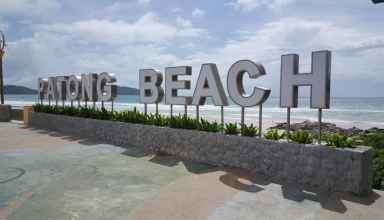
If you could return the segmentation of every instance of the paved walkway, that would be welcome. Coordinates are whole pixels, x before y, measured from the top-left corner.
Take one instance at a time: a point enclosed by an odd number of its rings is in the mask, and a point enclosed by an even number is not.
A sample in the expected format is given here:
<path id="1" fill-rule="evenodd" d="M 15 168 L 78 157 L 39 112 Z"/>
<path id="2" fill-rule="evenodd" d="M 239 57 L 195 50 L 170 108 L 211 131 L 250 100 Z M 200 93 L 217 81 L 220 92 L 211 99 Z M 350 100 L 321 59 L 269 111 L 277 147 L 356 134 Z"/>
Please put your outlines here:
<path id="1" fill-rule="evenodd" d="M 0 123 L 0 220 L 87 219 L 177 220 L 196 220 L 205 219 L 212 220 L 297 219 L 384 219 L 384 192 L 375 191 L 370 197 L 360 198 L 344 194 L 305 191 L 294 186 L 283 186 L 268 182 L 260 178 L 252 178 L 237 170 L 221 169 L 168 156 L 158 156 L 148 155 L 139 148 L 130 147 L 122 148 L 96 142 L 97 141 L 64 136 L 59 134 L 25 128 L 16 123 Z"/>

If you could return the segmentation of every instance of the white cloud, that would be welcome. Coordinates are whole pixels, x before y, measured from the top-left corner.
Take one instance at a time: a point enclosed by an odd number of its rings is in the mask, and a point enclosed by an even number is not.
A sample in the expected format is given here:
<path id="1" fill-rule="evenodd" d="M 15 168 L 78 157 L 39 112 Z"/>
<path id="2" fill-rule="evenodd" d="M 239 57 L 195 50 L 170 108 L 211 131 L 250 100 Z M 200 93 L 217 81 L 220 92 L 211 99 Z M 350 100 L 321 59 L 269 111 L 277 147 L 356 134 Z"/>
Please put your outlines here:
<path id="1" fill-rule="evenodd" d="M 168 51 L 169 46 L 174 46 L 178 44 L 184 45 L 195 41 L 194 37 L 198 37 L 206 30 L 194 28 L 192 22 L 181 17 L 172 23 L 162 22 L 154 13 L 148 13 L 132 23 L 122 21 L 96 20 L 98 19 L 81 21 L 65 24 L 39 25 L 32 26 L 35 31 L 32 37 L 23 38 L 9 43 L 6 70 L 15 74 L 7 75 L 7 83 L 21 84 L 35 87 L 34 76 L 46 76 L 50 74 L 64 74 L 84 72 L 97 72 L 106 71 L 115 73 L 119 78 L 119 82 L 133 86 L 137 86 L 137 71 L 141 68 L 152 68 L 163 69 L 164 67 L 182 63 L 180 58 Z"/>
<path id="2" fill-rule="evenodd" d="M 143 5 L 149 5 L 150 4 L 152 0 L 138 0 L 138 4 Z"/>
<path id="3" fill-rule="evenodd" d="M 201 9 L 197 8 L 195 8 L 192 12 L 192 16 L 198 18 L 204 17 L 205 15 L 205 11 Z"/>
<path id="4" fill-rule="evenodd" d="M 228 3 L 226 4 L 232 6 L 237 10 L 242 11 L 251 11 L 259 7 L 266 7 L 270 9 L 279 9 L 292 3 L 298 0 L 235 0 Z"/>
<path id="5" fill-rule="evenodd" d="M 189 28 L 192 27 L 192 22 L 189 20 L 183 18 L 179 16 L 176 18 L 176 23 L 180 26 L 185 28 Z"/>
<path id="6" fill-rule="evenodd" d="M 170 11 L 174 13 L 179 13 L 183 11 L 183 9 L 178 7 L 173 7 L 175 8 L 171 8 Z"/>
<path id="7" fill-rule="evenodd" d="M 107 71 L 116 74 L 119 80 L 119 84 L 137 86 L 138 69 L 148 67 L 162 69 L 167 65 L 174 65 L 179 58 L 167 52 L 165 47 L 152 44 L 131 44 L 111 46 L 106 47 L 102 44 L 92 43 L 84 43 L 84 40 L 79 39 L 75 40 L 68 35 L 59 35 L 46 32 L 40 32 L 29 38 L 22 39 L 14 42 L 10 42 L 7 53 L 6 66 L 6 72 L 12 72 L 12 74 L 6 74 L 6 82 L 16 84 L 27 85 L 32 87 L 36 87 L 37 76 L 45 77 L 51 75 Z"/>
<path id="8" fill-rule="evenodd" d="M 263 85 L 273 88 L 274 92 L 278 91 L 278 86 L 280 67 L 280 56 L 289 53 L 298 53 L 300 56 L 300 71 L 305 72 L 310 71 L 311 63 L 310 56 L 312 51 L 329 49 L 333 51 L 332 79 L 369 80 L 376 80 L 382 82 L 384 80 L 381 74 L 384 72 L 384 67 L 381 60 L 384 55 L 384 33 L 380 34 L 359 30 L 352 27 L 339 26 L 333 23 L 293 18 L 286 18 L 275 22 L 271 22 L 254 31 L 239 32 L 240 36 L 237 39 L 228 41 L 221 47 L 207 51 L 200 51 L 188 57 L 186 63 L 197 66 L 202 63 L 209 62 L 217 63 L 224 80 L 225 75 L 231 64 L 240 59 L 250 59 L 256 62 L 260 62 L 265 65 L 268 75 L 258 81 Z"/>
<path id="9" fill-rule="evenodd" d="M 30 16 L 39 15 L 42 13 L 46 13 L 47 11 L 56 10 L 61 8 L 61 4 L 56 0 L 1 0 L 0 10 L 0 14 L 4 16 L 11 15 L 15 15 Z"/>
<path id="10" fill-rule="evenodd" d="M 70 35 L 74 38 L 79 39 L 83 39 L 89 42 L 99 42 L 113 44 L 142 43 L 160 43 L 172 39 L 180 37 L 198 37 L 200 32 L 201 33 L 205 31 L 202 29 L 194 28 L 191 22 L 182 18 L 178 18 L 175 25 L 161 22 L 158 16 L 153 13 L 147 13 L 135 22 L 130 23 L 120 20 L 115 21 L 105 20 L 99 20 L 95 19 L 91 20 L 79 21 L 68 24 L 62 24 L 42 25 L 37 27 L 38 29 L 53 33 Z"/>

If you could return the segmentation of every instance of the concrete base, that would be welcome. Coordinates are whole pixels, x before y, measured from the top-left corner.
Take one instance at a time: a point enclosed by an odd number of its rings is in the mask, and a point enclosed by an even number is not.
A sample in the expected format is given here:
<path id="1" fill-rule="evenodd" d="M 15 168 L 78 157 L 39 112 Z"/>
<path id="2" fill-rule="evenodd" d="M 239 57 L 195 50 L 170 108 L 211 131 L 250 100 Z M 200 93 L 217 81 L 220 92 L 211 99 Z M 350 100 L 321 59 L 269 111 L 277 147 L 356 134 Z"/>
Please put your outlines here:
<path id="1" fill-rule="evenodd" d="M 30 118 L 31 113 L 33 112 L 33 107 L 31 106 L 24 106 L 23 111 L 23 117 L 24 125 L 28 125 Z"/>
<path id="2" fill-rule="evenodd" d="M 9 122 L 11 119 L 11 105 L 0 105 L 0 122 Z"/>

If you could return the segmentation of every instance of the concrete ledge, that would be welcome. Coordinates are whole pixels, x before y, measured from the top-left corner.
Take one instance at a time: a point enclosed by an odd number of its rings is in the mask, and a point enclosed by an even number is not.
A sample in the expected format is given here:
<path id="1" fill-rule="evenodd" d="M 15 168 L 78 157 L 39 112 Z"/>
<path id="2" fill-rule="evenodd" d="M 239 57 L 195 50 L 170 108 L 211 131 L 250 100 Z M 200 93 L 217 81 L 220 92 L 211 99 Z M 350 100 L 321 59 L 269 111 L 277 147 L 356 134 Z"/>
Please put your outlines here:
<path id="1" fill-rule="evenodd" d="M 24 113 L 23 109 L 12 109 L 11 112 L 11 120 L 23 121 L 23 111 Z"/>
<path id="2" fill-rule="evenodd" d="M 11 119 L 12 114 L 11 105 L 0 105 L 0 122 L 9 122 Z"/>
<path id="3" fill-rule="evenodd" d="M 359 194 L 371 192 L 372 160 L 373 151 L 365 146 L 354 149 L 335 149 L 319 145 L 306 145 L 294 143 L 285 143 L 255 138 L 225 135 L 218 133 L 211 133 L 192 130 L 186 130 L 127 123 L 89 119 L 42 113 L 31 112 L 28 126 L 36 128 L 55 131 L 70 135 L 74 135 L 89 138 L 96 138 L 107 143 L 124 147 L 133 146 L 140 146 L 152 152 L 164 152 L 200 162 L 216 165 L 242 168 L 264 176 L 275 182 L 286 183 L 295 183 L 307 187 L 314 187 L 331 191 L 351 192 Z"/>

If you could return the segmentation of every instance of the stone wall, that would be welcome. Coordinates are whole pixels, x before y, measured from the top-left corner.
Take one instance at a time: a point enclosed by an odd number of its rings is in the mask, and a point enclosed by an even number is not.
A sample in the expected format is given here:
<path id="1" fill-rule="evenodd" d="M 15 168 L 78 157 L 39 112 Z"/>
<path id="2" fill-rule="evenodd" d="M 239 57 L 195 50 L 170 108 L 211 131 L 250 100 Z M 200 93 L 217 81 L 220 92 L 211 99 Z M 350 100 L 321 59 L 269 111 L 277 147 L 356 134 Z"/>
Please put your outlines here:
<path id="1" fill-rule="evenodd" d="M 192 130 L 186 130 L 127 123 L 89 119 L 33 112 L 29 122 L 29 126 L 41 129 L 45 129 L 88 138 L 96 138 L 107 143 L 124 147 L 133 146 L 140 146 L 152 152 L 161 151 L 184 158 L 214 165 L 242 168 L 266 177 L 271 181 L 283 183 L 295 183 L 304 186 L 315 187 L 333 191 L 342 191 L 363 194 L 371 191 L 372 150 L 365 147 L 353 149 L 335 149 L 318 145 L 306 145 L 294 143 L 279 142 L 247 137 L 225 135 L 218 133 L 211 133 Z"/>

